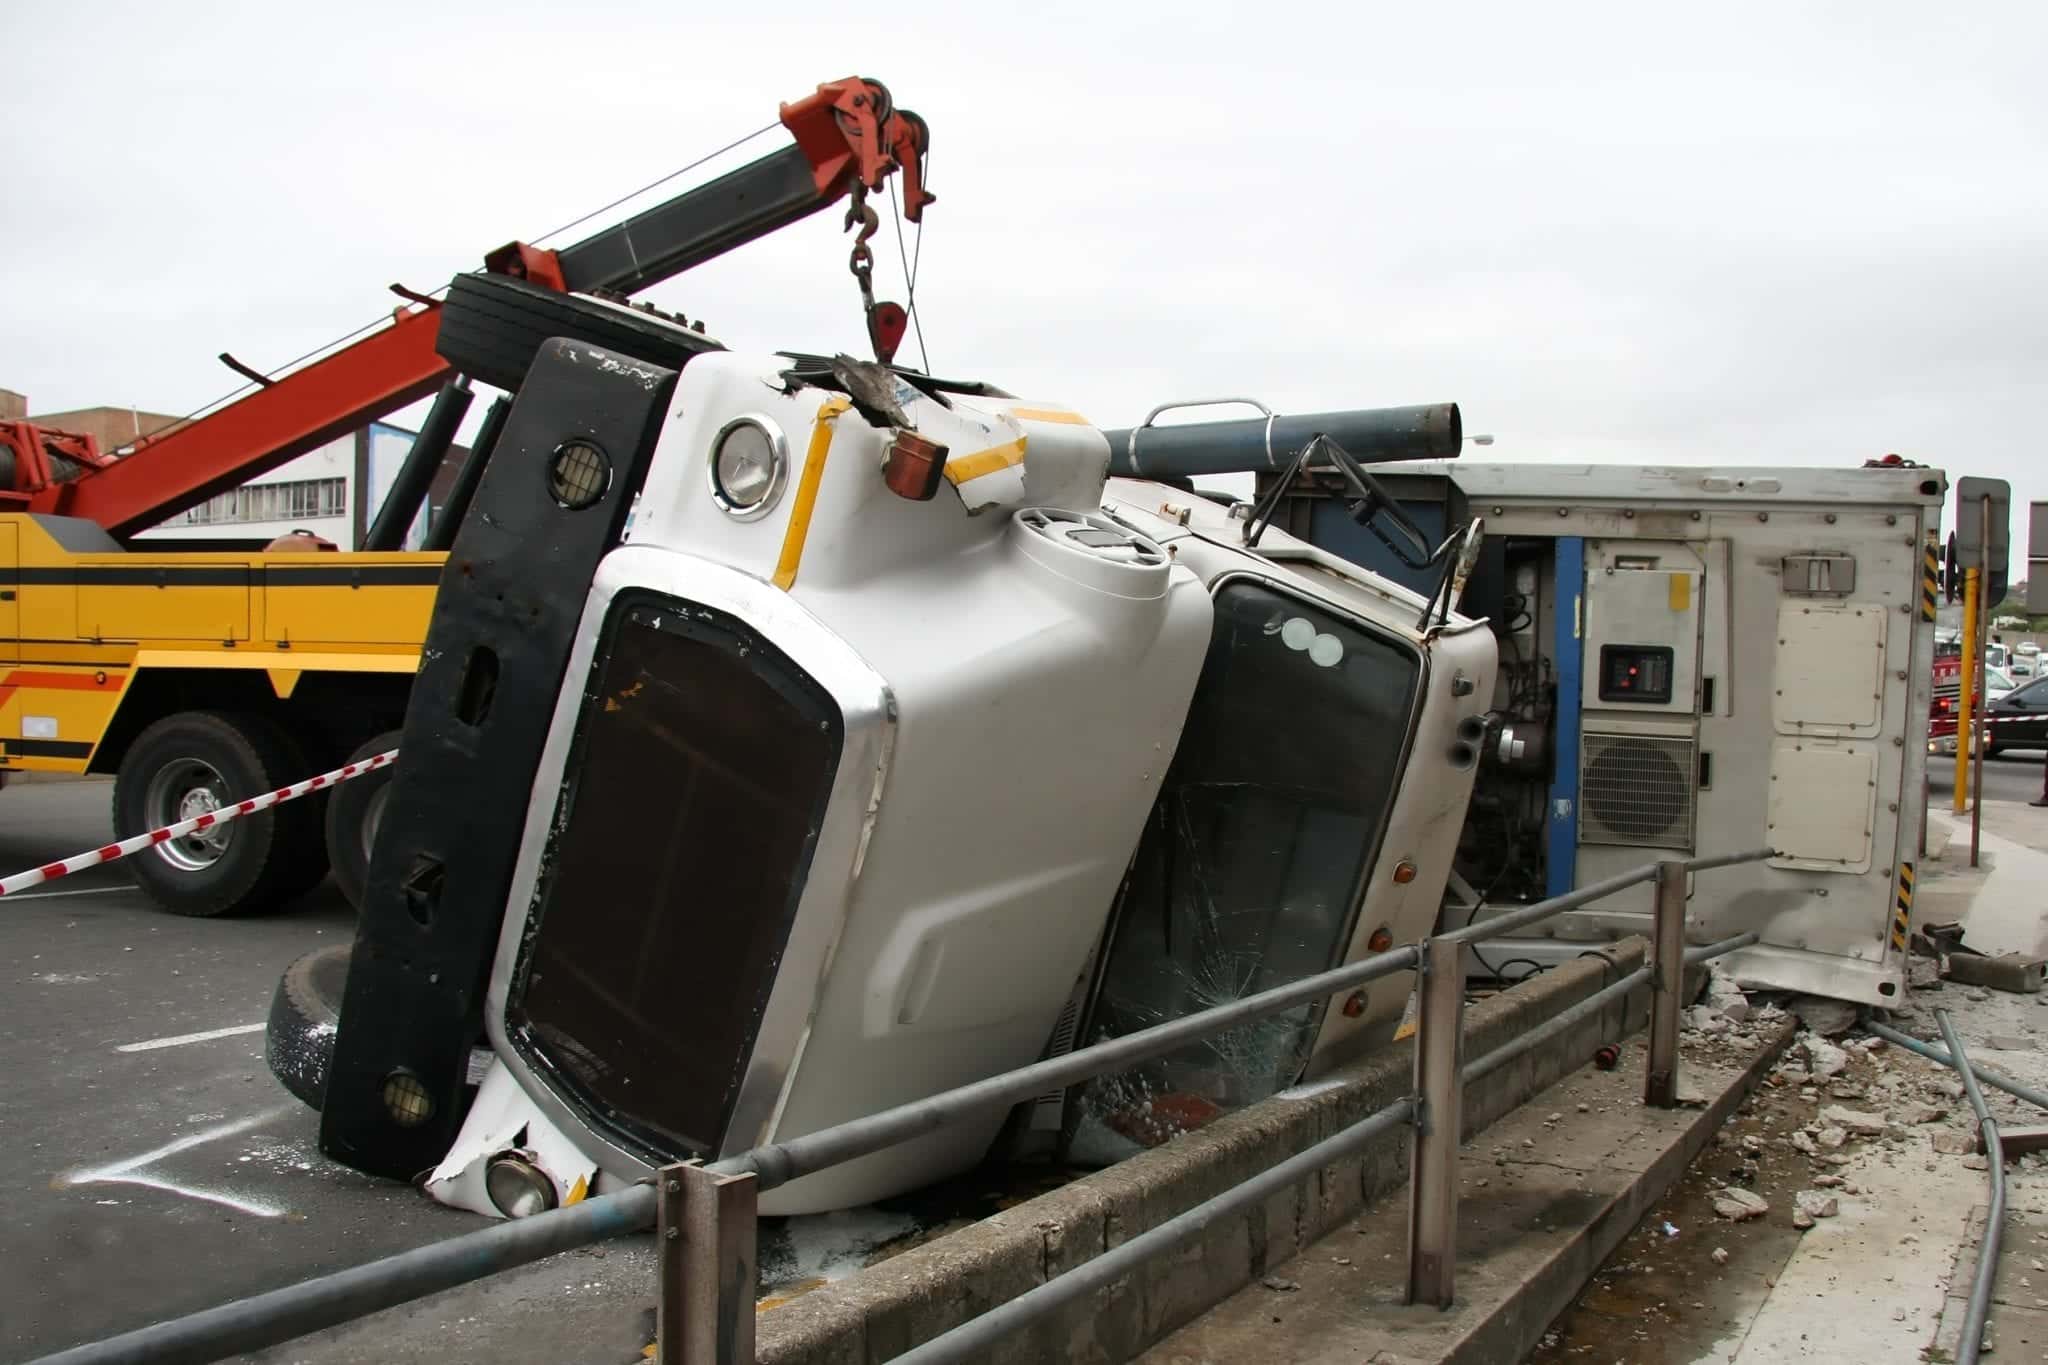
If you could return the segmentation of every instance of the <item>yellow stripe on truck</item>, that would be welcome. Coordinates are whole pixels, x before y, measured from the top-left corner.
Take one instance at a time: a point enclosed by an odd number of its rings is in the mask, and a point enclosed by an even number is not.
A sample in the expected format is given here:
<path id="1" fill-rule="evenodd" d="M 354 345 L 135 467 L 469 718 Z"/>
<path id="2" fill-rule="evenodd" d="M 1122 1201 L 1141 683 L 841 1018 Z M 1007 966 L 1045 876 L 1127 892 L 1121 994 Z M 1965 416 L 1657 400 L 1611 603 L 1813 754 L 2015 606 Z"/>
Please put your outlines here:
<path id="1" fill-rule="evenodd" d="M 1016 465 L 1025 458 L 1027 439 L 1021 437 L 1014 441 L 967 455 L 948 459 L 944 469 L 945 478 L 956 486 L 967 481 Z"/>
<path id="2" fill-rule="evenodd" d="M 777 588 L 787 592 L 795 583 L 833 434 L 832 420 L 851 407 L 849 399 L 835 396 L 822 403 L 818 409 L 777 564 L 772 581 Z"/>

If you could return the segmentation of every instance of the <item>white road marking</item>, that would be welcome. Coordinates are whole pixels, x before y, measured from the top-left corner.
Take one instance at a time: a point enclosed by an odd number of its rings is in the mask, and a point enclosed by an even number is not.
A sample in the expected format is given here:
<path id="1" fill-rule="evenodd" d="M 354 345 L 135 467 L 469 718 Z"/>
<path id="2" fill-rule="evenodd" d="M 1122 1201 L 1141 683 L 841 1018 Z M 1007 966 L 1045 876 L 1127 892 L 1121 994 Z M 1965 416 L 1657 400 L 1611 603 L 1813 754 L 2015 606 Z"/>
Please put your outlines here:
<path id="1" fill-rule="evenodd" d="M 89 1184 L 126 1184 L 155 1189 L 228 1207 L 252 1216 L 269 1218 L 282 1217 L 287 1210 L 229 1194 L 184 1185 L 168 1178 L 138 1172 L 142 1167 L 192 1148 L 255 1128 L 294 1111 L 292 1106 L 283 1106 L 248 1118 L 216 1126 L 179 1138 L 141 1155 L 98 1168 L 61 1173 L 51 1184 L 58 1190 Z"/>
<path id="2" fill-rule="evenodd" d="M 202 1042 L 259 1031 L 266 1026 L 262 1023 L 251 1023 L 188 1034 L 154 1039 L 120 1046 L 114 1050 L 124 1053 L 134 1053 Z"/>
<path id="3" fill-rule="evenodd" d="M 7 899 L 17 902 L 30 900 L 96 894 L 140 893 L 143 888 L 131 884 L 115 883 L 102 886 L 82 887 L 53 891 L 22 894 L 18 893 Z"/>

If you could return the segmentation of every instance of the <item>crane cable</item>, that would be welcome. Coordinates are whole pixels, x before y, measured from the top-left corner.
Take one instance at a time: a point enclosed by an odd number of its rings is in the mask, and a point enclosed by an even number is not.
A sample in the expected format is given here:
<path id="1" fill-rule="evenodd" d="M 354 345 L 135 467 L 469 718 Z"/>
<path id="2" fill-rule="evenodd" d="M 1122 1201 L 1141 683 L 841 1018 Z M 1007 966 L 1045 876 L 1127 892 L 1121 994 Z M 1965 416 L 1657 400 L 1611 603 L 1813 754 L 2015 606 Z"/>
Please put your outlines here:
<path id="1" fill-rule="evenodd" d="M 531 240 L 535 246 L 621 206 L 694 170 L 781 126 L 779 119 L 741 137 L 639 188 Z M 339 337 L 324 343 L 264 373 L 265 380 L 271 382 L 304 363 L 332 352 L 390 322 L 389 314 L 382 314 L 369 322 Z M 251 381 L 145 433 L 141 433 L 121 448 L 133 447 L 163 432 L 186 424 L 238 398 L 260 384 Z M 437 298 L 446 293 L 449 286 L 445 284 L 425 294 L 429 298 Z"/>

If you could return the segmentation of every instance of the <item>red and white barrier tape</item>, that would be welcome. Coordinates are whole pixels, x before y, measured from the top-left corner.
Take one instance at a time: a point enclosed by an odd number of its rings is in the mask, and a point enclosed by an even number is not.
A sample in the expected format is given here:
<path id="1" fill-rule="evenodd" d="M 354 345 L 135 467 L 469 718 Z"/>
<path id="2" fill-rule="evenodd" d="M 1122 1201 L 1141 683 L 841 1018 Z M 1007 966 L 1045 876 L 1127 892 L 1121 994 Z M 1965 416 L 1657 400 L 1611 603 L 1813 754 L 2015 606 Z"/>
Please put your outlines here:
<path id="1" fill-rule="evenodd" d="M 333 786 L 395 762 L 399 751 L 394 749 L 300 782 L 166 827 L 135 836 L 0 880 L 0 897 L 91 867 L 116 860 L 161 844 Z"/>

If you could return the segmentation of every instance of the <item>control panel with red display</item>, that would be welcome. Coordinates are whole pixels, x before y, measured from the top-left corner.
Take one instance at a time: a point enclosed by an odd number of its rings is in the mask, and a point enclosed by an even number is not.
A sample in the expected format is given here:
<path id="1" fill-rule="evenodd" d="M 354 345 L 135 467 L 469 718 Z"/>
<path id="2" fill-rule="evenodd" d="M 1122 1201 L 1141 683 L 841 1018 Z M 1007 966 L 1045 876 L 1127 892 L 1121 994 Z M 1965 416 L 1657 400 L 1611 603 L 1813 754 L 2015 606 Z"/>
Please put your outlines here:
<path id="1" fill-rule="evenodd" d="M 1662 646 L 1602 645 L 1599 657 L 1599 696 L 1601 701 L 1644 704 L 1668 704 L 1673 698 L 1674 649 Z"/>

